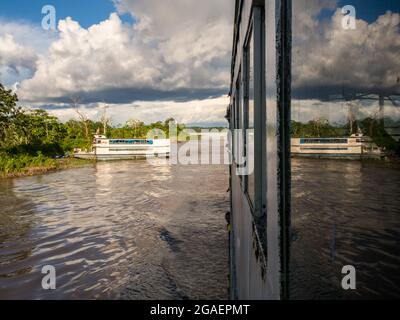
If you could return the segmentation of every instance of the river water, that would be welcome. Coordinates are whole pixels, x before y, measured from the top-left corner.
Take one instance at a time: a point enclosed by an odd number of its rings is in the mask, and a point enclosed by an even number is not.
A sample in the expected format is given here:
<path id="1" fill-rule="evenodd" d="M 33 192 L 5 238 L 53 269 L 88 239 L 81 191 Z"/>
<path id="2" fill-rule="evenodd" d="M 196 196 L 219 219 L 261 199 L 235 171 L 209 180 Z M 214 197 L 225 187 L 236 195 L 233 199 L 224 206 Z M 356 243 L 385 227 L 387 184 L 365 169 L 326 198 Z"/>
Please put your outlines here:
<path id="1" fill-rule="evenodd" d="M 227 167 L 221 165 L 207 166 L 151 165 L 145 161 L 102 162 L 95 165 L 38 176 L 0 181 L 0 299 L 228 299 L 228 238 L 225 215 L 229 208 L 228 180 Z M 44 291 L 41 285 L 42 277 L 41 270 L 46 264 L 56 267 L 56 291 Z"/>
<path id="2" fill-rule="evenodd" d="M 226 230 L 225 213 L 229 210 L 228 185 L 228 170 L 226 166 L 174 165 L 151 165 L 144 161 L 123 161 L 101 163 L 39 176 L 4 180 L 0 180 L 0 299 L 228 299 L 228 236 Z M 291 297 L 295 299 L 400 297 L 400 269 L 400 170 L 374 163 L 303 159 L 292 159 L 292 191 Z M 357 291 L 344 291 L 341 287 L 341 270 L 344 265 L 353 265 L 357 271 Z M 41 268 L 49 264 L 56 268 L 57 290 L 43 291 Z"/>
<path id="3" fill-rule="evenodd" d="M 291 298 L 296 299 L 367 299 L 400 298 L 400 169 L 377 162 L 305 159 L 292 159 L 292 234 L 291 257 Z M 342 267 L 348 265 L 354 266 L 356 273 L 356 290 L 342 290 Z"/>

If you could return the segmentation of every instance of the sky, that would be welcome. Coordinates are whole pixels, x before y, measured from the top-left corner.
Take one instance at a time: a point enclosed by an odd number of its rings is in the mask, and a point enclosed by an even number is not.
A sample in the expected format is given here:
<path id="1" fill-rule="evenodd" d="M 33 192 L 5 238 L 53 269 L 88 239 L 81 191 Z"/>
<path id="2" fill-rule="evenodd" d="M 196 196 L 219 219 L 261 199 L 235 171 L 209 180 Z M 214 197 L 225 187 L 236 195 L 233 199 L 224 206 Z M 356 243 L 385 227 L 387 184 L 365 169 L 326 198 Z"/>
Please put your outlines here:
<path id="1" fill-rule="evenodd" d="M 102 106 L 109 105 L 108 111 L 114 124 L 123 124 L 129 119 L 138 119 L 145 122 L 161 121 L 173 116 L 180 123 L 209 126 L 214 125 L 227 125 L 224 116 L 229 101 L 230 67 L 232 41 L 234 0 L 139 0 L 1 0 L 0 5 L 0 82 L 15 90 L 19 96 L 21 105 L 34 108 L 44 108 L 64 121 L 76 117 L 71 101 L 77 98 L 82 109 L 94 120 L 99 118 Z M 294 52 L 305 52 L 294 57 L 293 88 L 300 88 L 305 84 L 316 87 L 321 83 L 334 87 L 343 84 L 343 78 L 351 85 L 356 84 L 361 87 L 380 85 L 391 90 L 399 74 L 399 0 L 294 0 L 294 6 L 305 8 L 294 20 Z M 355 6 L 357 11 L 357 30 L 346 32 L 342 29 L 340 8 L 348 4 Z M 41 24 L 43 18 L 42 7 L 50 4 L 56 8 L 57 30 L 44 31 Z M 376 54 L 375 43 L 381 44 L 379 51 L 386 53 L 378 59 L 386 64 L 375 64 L 371 67 L 371 57 Z M 328 71 L 334 69 L 339 79 L 332 78 Z M 349 65 L 358 68 L 357 72 L 349 73 Z M 319 97 L 307 97 L 303 100 L 313 101 Z"/>
<path id="2" fill-rule="evenodd" d="M 335 8 L 341 8 L 347 5 L 353 5 L 356 9 L 356 16 L 361 19 L 370 23 L 374 22 L 380 15 L 384 14 L 389 10 L 395 12 L 399 12 L 400 4 L 398 0 L 339 0 L 334 2 L 336 3 Z M 323 10 L 322 15 L 328 16 L 332 16 L 332 10 Z M 307 1 L 311 2 L 313 1 L 306 0 Z"/>
<path id="3" fill-rule="evenodd" d="M 0 2 L 0 82 L 17 91 L 21 105 L 34 108 L 44 108 L 64 121 L 75 116 L 71 101 L 78 97 L 82 109 L 94 120 L 102 113 L 100 106 L 107 105 L 114 124 L 122 124 L 133 118 L 148 122 L 163 120 L 173 116 L 180 123 L 209 126 L 227 124 L 224 117 L 229 100 L 227 96 L 229 89 L 234 3 L 230 0 L 213 1 L 177 0 L 94 0 L 78 1 L 47 0 L 43 1 L 15 0 Z M 42 30 L 43 5 L 52 5 L 56 9 L 57 31 Z"/>
<path id="4" fill-rule="evenodd" d="M 360 120 L 366 117 L 376 117 L 379 107 L 379 95 L 386 96 L 384 116 L 396 120 L 400 120 L 400 107 L 394 107 L 395 103 L 400 104 L 400 0 L 294 0 L 293 5 L 295 14 L 292 21 L 293 28 L 292 55 L 292 119 L 298 121 L 305 122 L 322 117 L 327 119 L 332 123 L 346 123 L 348 119 L 348 111 L 351 107 L 356 114 L 356 118 Z M 355 9 L 355 19 L 354 30 L 343 27 L 344 16 L 341 9 L 346 5 L 352 5 Z M 368 95 L 367 99 L 353 99 L 345 100 L 344 96 L 349 97 L 361 94 Z"/>
<path id="5" fill-rule="evenodd" d="M 43 17 L 41 13 L 42 8 L 46 5 L 53 5 L 56 9 L 57 15 L 57 19 L 64 19 L 68 17 L 72 17 L 81 24 L 82 27 L 86 28 L 107 19 L 111 13 L 115 11 L 115 7 L 112 1 L 106 0 L 87 0 L 83 1 L 79 0 L 33 0 L 21 0 L 11 1 L 5 0 L 0 2 L 0 10 L 2 18 L 9 18 L 13 20 L 24 20 L 31 23 L 40 25 Z M 127 15 L 125 15 L 123 19 L 127 19 Z"/>

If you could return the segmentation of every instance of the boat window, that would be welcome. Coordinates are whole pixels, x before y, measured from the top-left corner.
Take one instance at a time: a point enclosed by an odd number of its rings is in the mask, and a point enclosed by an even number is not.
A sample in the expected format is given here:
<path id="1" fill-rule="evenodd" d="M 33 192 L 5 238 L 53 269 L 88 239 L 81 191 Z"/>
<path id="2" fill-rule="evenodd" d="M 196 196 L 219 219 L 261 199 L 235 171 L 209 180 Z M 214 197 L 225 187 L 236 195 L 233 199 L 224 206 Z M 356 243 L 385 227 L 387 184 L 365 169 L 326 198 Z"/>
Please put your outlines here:
<path id="1" fill-rule="evenodd" d="M 235 132 L 236 126 L 236 101 L 234 96 L 233 98 L 231 108 L 231 119 L 232 135 L 231 140 L 232 138 L 232 151 L 231 149 L 232 155 L 232 162 L 235 163 L 236 159 L 236 136 Z"/>
<path id="2" fill-rule="evenodd" d="M 400 2 L 396 0 L 379 1 L 371 0 L 360 1 L 292 0 L 291 135 L 300 140 L 300 145 L 292 142 L 291 177 L 291 230 L 290 267 L 290 298 L 295 299 L 375 299 L 400 297 L 400 258 L 399 254 L 400 218 L 400 170 L 395 164 L 400 158 L 400 145 L 393 134 L 400 131 L 400 91 L 399 26 Z M 353 143 L 363 143 L 362 147 Z M 352 135 L 351 143 L 346 146 Z"/>
<path id="3" fill-rule="evenodd" d="M 349 150 L 349 148 L 345 148 L 325 147 L 327 148 L 319 147 L 301 147 L 300 150 L 309 151 L 309 150 L 320 151 L 345 151 Z M 330 153 L 326 154 L 327 157 L 331 155 L 332 154 L 328 154 Z M 320 155 L 319 155 L 317 156 L 322 156 Z"/>
<path id="4" fill-rule="evenodd" d="M 145 151 L 149 151 L 149 149 L 143 148 L 133 148 L 129 149 L 117 148 L 119 149 L 115 148 L 110 148 L 109 151 L 112 152 L 130 152 Z"/>
<path id="5" fill-rule="evenodd" d="M 323 138 L 309 138 L 307 139 L 300 139 L 300 143 L 303 144 L 346 144 L 348 143 L 348 139 L 339 139 L 329 138 L 331 139 Z"/>
<path id="6" fill-rule="evenodd" d="M 245 169 L 247 164 L 246 153 L 246 120 L 244 98 L 244 84 L 243 80 L 242 73 L 240 73 L 238 79 L 237 85 L 237 89 L 238 95 L 237 94 L 238 112 L 239 112 L 238 117 L 239 122 L 238 141 L 238 153 L 239 159 L 238 164 L 241 169 L 239 175 L 242 181 L 242 187 L 245 187 L 244 183 L 246 179 L 246 171 Z"/>
<path id="7" fill-rule="evenodd" d="M 110 140 L 110 144 L 114 145 L 117 144 L 153 144 L 153 140 L 147 140 L 129 139 L 120 140 L 112 139 L 114 140 Z"/>
<path id="8" fill-rule="evenodd" d="M 239 100 L 239 93 L 236 87 L 235 98 L 235 129 L 239 129 L 240 127 L 240 115 L 239 104 L 240 104 L 238 100 Z"/>
<path id="9" fill-rule="evenodd" d="M 255 113 L 254 111 L 255 105 L 254 96 L 255 98 L 254 89 L 254 43 L 253 28 L 250 32 L 249 38 L 246 47 L 244 57 L 245 57 L 246 81 L 246 105 L 247 109 L 246 116 L 246 120 L 247 154 L 248 168 L 250 169 L 247 176 L 247 184 L 246 188 L 245 188 L 252 206 L 254 207 L 255 197 L 255 174 L 253 169 L 254 167 L 254 134 L 255 124 L 254 117 Z"/>
<path id="10" fill-rule="evenodd" d="M 238 80 L 235 89 L 235 97 L 234 101 L 235 111 L 235 129 L 234 133 L 235 149 L 235 161 L 237 168 L 237 175 L 242 179 L 241 169 L 245 164 L 245 160 L 243 157 L 244 144 L 242 131 L 243 129 L 243 120 L 244 122 L 243 113 L 243 100 L 242 102 L 243 90 L 242 85 L 240 80 Z"/>
<path id="11" fill-rule="evenodd" d="M 240 114 L 239 109 L 238 95 L 238 91 L 236 90 L 235 89 L 234 108 L 235 112 L 234 139 L 235 148 L 234 159 L 236 166 L 237 166 L 240 161 L 239 157 L 240 151 L 240 147 L 239 122 L 240 124 L 239 119 Z"/>

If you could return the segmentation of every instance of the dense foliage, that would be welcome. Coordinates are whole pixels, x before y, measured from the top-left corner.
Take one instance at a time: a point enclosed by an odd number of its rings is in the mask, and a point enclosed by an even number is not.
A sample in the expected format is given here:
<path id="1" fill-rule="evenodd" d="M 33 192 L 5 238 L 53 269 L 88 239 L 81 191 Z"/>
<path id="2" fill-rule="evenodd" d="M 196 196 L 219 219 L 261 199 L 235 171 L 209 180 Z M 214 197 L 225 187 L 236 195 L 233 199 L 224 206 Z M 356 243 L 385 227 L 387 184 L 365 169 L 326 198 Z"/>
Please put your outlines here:
<path id="1" fill-rule="evenodd" d="M 60 163 L 53 159 L 72 152 L 74 148 L 90 150 L 94 133 L 102 133 L 106 129 L 108 138 L 145 138 L 148 132 L 154 129 L 160 129 L 168 135 L 170 122 L 175 120 L 171 118 L 163 122 L 147 124 L 137 120 L 130 120 L 123 126 L 114 127 L 101 121 L 93 121 L 78 111 L 77 116 L 78 120 L 72 119 L 65 123 L 60 122 L 57 118 L 48 114 L 45 110 L 37 109 L 32 110 L 17 106 L 18 96 L 0 84 L 0 175 L 4 175 L 23 172 L 29 168 L 35 168 L 42 167 L 52 169 L 58 167 Z M 180 124 L 177 129 L 179 133 L 186 127 Z"/>
<path id="2" fill-rule="evenodd" d="M 297 138 L 328 137 L 335 137 L 348 136 L 348 129 L 344 127 L 335 127 L 329 124 L 328 120 L 324 119 L 317 119 L 307 122 L 309 123 L 304 123 L 292 121 L 291 125 L 292 133 L 292 137 Z"/>
<path id="3" fill-rule="evenodd" d="M 147 133 L 153 129 L 160 129 L 168 135 L 170 122 L 175 120 L 171 118 L 163 122 L 158 122 L 150 124 L 146 124 L 138 120 L 132 119 L 126 122 L 126 124 L 115 127 L 109 125 L 109 119 L 104 118 L 100 121 L 92 121 L 76 108 L 78 120 L 72 119 L 65 123 L 61 123 L 56 117 L 50 115 L 44 110 L 37 109 L 33 110 L 17 107 L 18 99 L 17 95 L 0 84 L 0 173 L 19 171 L 29 167 L 45 166 L 52 167 L 56 165 L 52 158 L 69 153 L 75 148 L 90 150 L 94 133 L 102 133 L 105 129 L 109 138 L 145 138 Z M 292 131 L 292 137 L 335 137 L 348 136 L 350 131 L 360 128 L 364 134 L 370 136 L 377 145 L 400 155 L 399 143 L 394 140 L 385 130 L 383 123 L 371 118 L 360 121 L 355 121 L 352 125 L 336 126 L 331 125 L 326 119 L 316 119 L 306 123 L 292 121 L 291 127 Z M 178 125 L 178 133 L 184 129 L 185 125 Z M 202 128 L 191 128 L 199 132 Z"/>
<path id="4" fill-rule="evenodd" d="M 88 149 L 91 147 L 93 136 L 96 132 L 103 133 L 104 127 L 104 122 L 90 120 L 86 117 L 81 117 L 79 121 L 72 119 L 65 123 L 61 123 L 56 117 L 50 115 L 44 110 L 37 109 L 33 110 L 25 109 L 17 107 L 18 97 L 10 91 L 6 89 L 0 83 L 0 152 L 4 154 L 13 155 L 19 155 L 24 154 L 34 156 L 41 154 L 48 156 L 64 155 L 65 153 L 70 152 L 75 148 Z M 147 124 L 137 120 L 129 120 L 125 125 L 116 127 L 106 125 L 107 136 L 111 138 L 145 138 L 148 132 L 154 129 L 160 129 L 168 135 L 169 129 L 169 123 L 175 119 L 170 118 L 165 121 Z M 178 125 L 178 131 L 184 130 L 185 126 Z"/>

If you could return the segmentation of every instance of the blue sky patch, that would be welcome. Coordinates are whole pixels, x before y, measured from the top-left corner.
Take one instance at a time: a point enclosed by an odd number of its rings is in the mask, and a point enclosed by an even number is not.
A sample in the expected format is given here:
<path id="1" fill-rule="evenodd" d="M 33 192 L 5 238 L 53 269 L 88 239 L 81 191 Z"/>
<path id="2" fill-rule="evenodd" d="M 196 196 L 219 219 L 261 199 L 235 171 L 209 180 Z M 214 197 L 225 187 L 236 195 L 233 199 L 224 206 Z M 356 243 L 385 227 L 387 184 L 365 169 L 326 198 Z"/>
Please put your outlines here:
<path id="1" fill-rule="evenodd" d="M 368 23 L 372 23 L 376 21 L 378 17 L 384 14 L 388 11 L 391 11 L 396 13 L 400 13 L 400 0 L 344 0 L 339 0 L 338 3 L 337 8 L 341 8 L 347 5 L 351 5 L 355 7 L 356 11 L 356 15 L 357 19 L 361 19 L 368 22 Z M 338 9 L 323 9 L 319 14 L 318 18 L 322 20 L 330 19 L 334 13 Z"/>
<path id="2" fill-rule="evenodd" d="M 4 1 L 0 1 L 0 18 L 11 20 L 23 20 L 40 26 L 44 15 L 41 13 L 44 5 L 53 5 L 56 9 L 57 21 L 64 19 L 69 16 L 73 18 L 73 20 L 78 21 L 82 27 L 87 28 L 94 24 L 96 24 L 107 19 L 112 12 L 116 12 L 116 8 L 111 0 L 67 0 L 69 1 L 61 0 L 34 0 L 24 0 Z M 127 23 L 133 23 L 134 21 L 130 15 L 126 14 L 121 16 L 121 20 Z"/>

